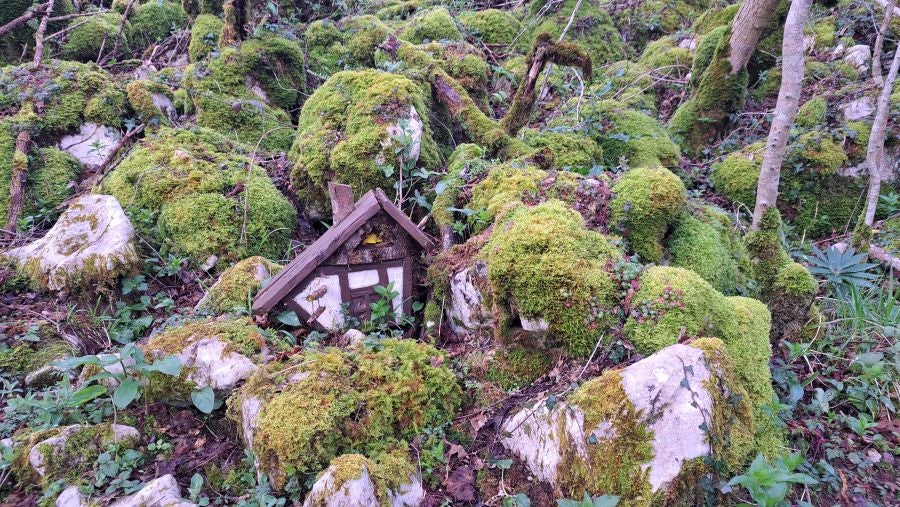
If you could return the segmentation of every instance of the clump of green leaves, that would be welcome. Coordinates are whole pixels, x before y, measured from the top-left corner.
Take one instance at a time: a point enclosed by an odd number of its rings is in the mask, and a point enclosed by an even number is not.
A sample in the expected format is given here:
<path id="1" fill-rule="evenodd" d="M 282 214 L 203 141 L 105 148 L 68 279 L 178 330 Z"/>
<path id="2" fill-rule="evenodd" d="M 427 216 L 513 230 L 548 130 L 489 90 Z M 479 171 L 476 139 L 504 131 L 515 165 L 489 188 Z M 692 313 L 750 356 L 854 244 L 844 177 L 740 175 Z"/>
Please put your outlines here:
<path id="1" fill-rule="evenodd" d="M 746 489 L 756 504 L 761 507 L 776 507 L 788 505 L 785 499 L 790 491 L 791 484 L 817 484 L 815 480 L 806 474 L 794 472 L 803 461 L 802 454 L 795 453 L 779 457 L 771 464 L 759 453 L 746 472 L 733 478 L 729 483 L 730 486 L 741 485 Z"/>

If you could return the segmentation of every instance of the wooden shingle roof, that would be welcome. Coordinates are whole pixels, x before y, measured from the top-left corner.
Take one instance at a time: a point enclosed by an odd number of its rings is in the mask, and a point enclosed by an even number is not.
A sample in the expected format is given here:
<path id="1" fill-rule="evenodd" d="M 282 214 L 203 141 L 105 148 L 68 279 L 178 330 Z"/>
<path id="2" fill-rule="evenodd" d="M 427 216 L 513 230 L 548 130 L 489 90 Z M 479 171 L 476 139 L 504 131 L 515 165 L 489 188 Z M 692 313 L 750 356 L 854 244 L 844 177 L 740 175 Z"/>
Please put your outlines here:
<path id="1" fill-rule="evenodd" d="M 269 311 L 282 301 L 322 263 L 329 257 L 363 225 L 382 209 L 423 248 L 427 250 L 435 247 L 435 242 L 431 237 L 420 230 L 401 210 L 397 208 L 379 187 L 366 193 L 355 203 L 353 211 L 346 217 L 327 231 L 293 260 L 263 288 L 258 292 L 253 301 L 252 310 L 254 314 L 261 314 Z"/>

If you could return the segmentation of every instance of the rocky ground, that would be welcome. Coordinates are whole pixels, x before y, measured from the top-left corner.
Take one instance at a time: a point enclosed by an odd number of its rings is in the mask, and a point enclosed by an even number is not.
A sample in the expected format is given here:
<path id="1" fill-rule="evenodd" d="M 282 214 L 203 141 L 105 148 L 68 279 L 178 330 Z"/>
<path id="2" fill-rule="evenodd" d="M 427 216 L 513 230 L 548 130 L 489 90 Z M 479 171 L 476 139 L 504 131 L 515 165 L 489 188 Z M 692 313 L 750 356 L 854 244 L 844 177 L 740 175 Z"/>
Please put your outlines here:
<path id="1" fill-rule="evenodd" d="M 847 247 L 866 200 L 866 152 L 879 90 L 872 78 L 872 52 L 884 7 L 878 2 L 847 0 L 815 4 L 805 30 L 806 75 L 781 174 L 779 205 L 767 212 L 758 231 L 749 228 L 765 143 L 781 79 L 780 56 L 786 1 L 773 16 L 747 69 L 747 95 L 723 131 L 699 140 L 689 135 L 695 92 L 739 5 L 698 0 L 613 2 L 591 0 L 473 1 L 387 0 L 332 2 L 207 0 L 9 1 L 0 6 L 0 68 L 0 217 L 4 222 L 0 276 L 0 505 L 80 506 L 475 505 L 898 505 L 899 286 L 889 258 L 900 250 L 900 191 L 894 179 L 883 186 L 874 229 L 863 247 L 888 253 L 880 260 Z M 389 286 L 364 320 L 345 317 L 339 329 L 313 329 L 287 307 L 252 313 L 253 296 L 333 225 L 329 181 L 350 185 L 356 197 L 379 187 L 436 245 L 415 258 L 422 266 L 408 314 L 403 315 Z M 897 173 L 900 92 L 892 93 L 885 156 Z M 900 15 L 889 23 L 882 56 L 888 61 L 896 49 Z"/>

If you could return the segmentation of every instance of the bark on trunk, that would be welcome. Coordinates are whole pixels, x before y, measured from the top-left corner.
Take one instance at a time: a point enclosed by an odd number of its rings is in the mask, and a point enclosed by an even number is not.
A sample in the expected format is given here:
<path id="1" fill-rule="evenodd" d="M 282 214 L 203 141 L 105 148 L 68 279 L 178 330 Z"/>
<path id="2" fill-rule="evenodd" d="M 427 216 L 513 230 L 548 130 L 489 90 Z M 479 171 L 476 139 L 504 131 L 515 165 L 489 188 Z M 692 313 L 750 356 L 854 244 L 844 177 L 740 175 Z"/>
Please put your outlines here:
<path id="1" fill-rule="evenodd" d="M 43 4 L 43 5 L 29 9 L 20 16 L 12 20 L 0 27 L 0 37 L 2 37 L 35 16 L 46 11 L 48 4 Z"/>
<path id="2" fill-rule="evenodd" d="M 28 131 L 23 131 L 18 134 L 15 145 L 15 151 L 13 159 L 13 170 L 12 179 L 10 183 L 10 198 L 7 218 L 6 229 L 11 234 L 15 232 L 17 228 L 16 226 L 22 211 L 24 203 L 25 185 L 28 167 L 27 151 L 30 140 L 30 135 Z"/>
<path id="3" fill-rule="evenodd" d="M 756 201 L 753 215 L 752 228 L 756 230 L 765 211 L 776 204 L 780 177 L 780 171 L 791 126 L 798 110 L 805 69 L 805 61 L 803 47 L 804 28 L 809 12 L 812 0 L 793 0 L 785 23 L 782 48 L 782 77 L 773 120 L 770 128 L 757 187 Z"/>
<path id="4" fill-rule="evenodd" d="M 728 57 L 732 70 L 732 74 L 736 74 L 744 69 L 753 53 L 764 30 L 779 4 L 779 0 L 745 0 L 741 5 L 733 21 L 730 39 L 730 52 Z"/>
<path id="5" fill-rule="evenodd" d="M 883 48 L 884 37 L 887 31 L 890 27 L 890 22 L 896 2 L 896 0 L 891 0 L 885 8 L 885 12 L 883 20 L 877 35 L 873 50 L 872 59 L 872 75 L 875 82 L 878 86 L 883 86 L 883 79 L 881 63 L 881 55 Z"/>
<path id="6" fill-rule="evenodd" d="M 888 178 L 887 167 L 882 161 L 890 106 L 890 98 L 900 65 L 900 48 L 894 54 L 890 69 L 881 90 L 877 104 L 876 113 L 867 148 L 866 162 L 869 172 L 869 183 L 866 212 L 864 220 L 865 225 L 871 227 L 874 221 L 880 190 L 881 183 Z"/>

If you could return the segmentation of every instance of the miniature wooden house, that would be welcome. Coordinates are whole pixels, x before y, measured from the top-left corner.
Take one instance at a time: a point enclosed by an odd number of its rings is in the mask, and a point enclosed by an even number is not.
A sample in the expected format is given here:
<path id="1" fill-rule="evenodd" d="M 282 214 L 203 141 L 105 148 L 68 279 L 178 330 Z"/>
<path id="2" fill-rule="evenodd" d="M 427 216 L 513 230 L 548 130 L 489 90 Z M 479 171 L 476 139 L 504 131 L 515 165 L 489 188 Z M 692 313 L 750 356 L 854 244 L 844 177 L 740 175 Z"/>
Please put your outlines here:
<path id="1" fill-rule="evenodd" d="M 400 210 L 394 205 L 381 189 L 369 191 L 354 203 L 351 187 L 329 183 L 334 219 L 334 225 L 281 271 L 254 298 L 252 310 L 256 314 L 265 313 L 280 305 L 295 311 L 308 324 L 319 329 L 336 330 L 343 327 L 347 313 L 362 321 L 370 319 L 371 303 L 381 300 L 374 287 L 393 283 L 393 290 L 398 293 L 392 304 L 397 315 L 411 315 L 414 288 L 422 276 L 420 262 L 421 254 L 435 246 L 434 240 L 422 231 Z"/>

